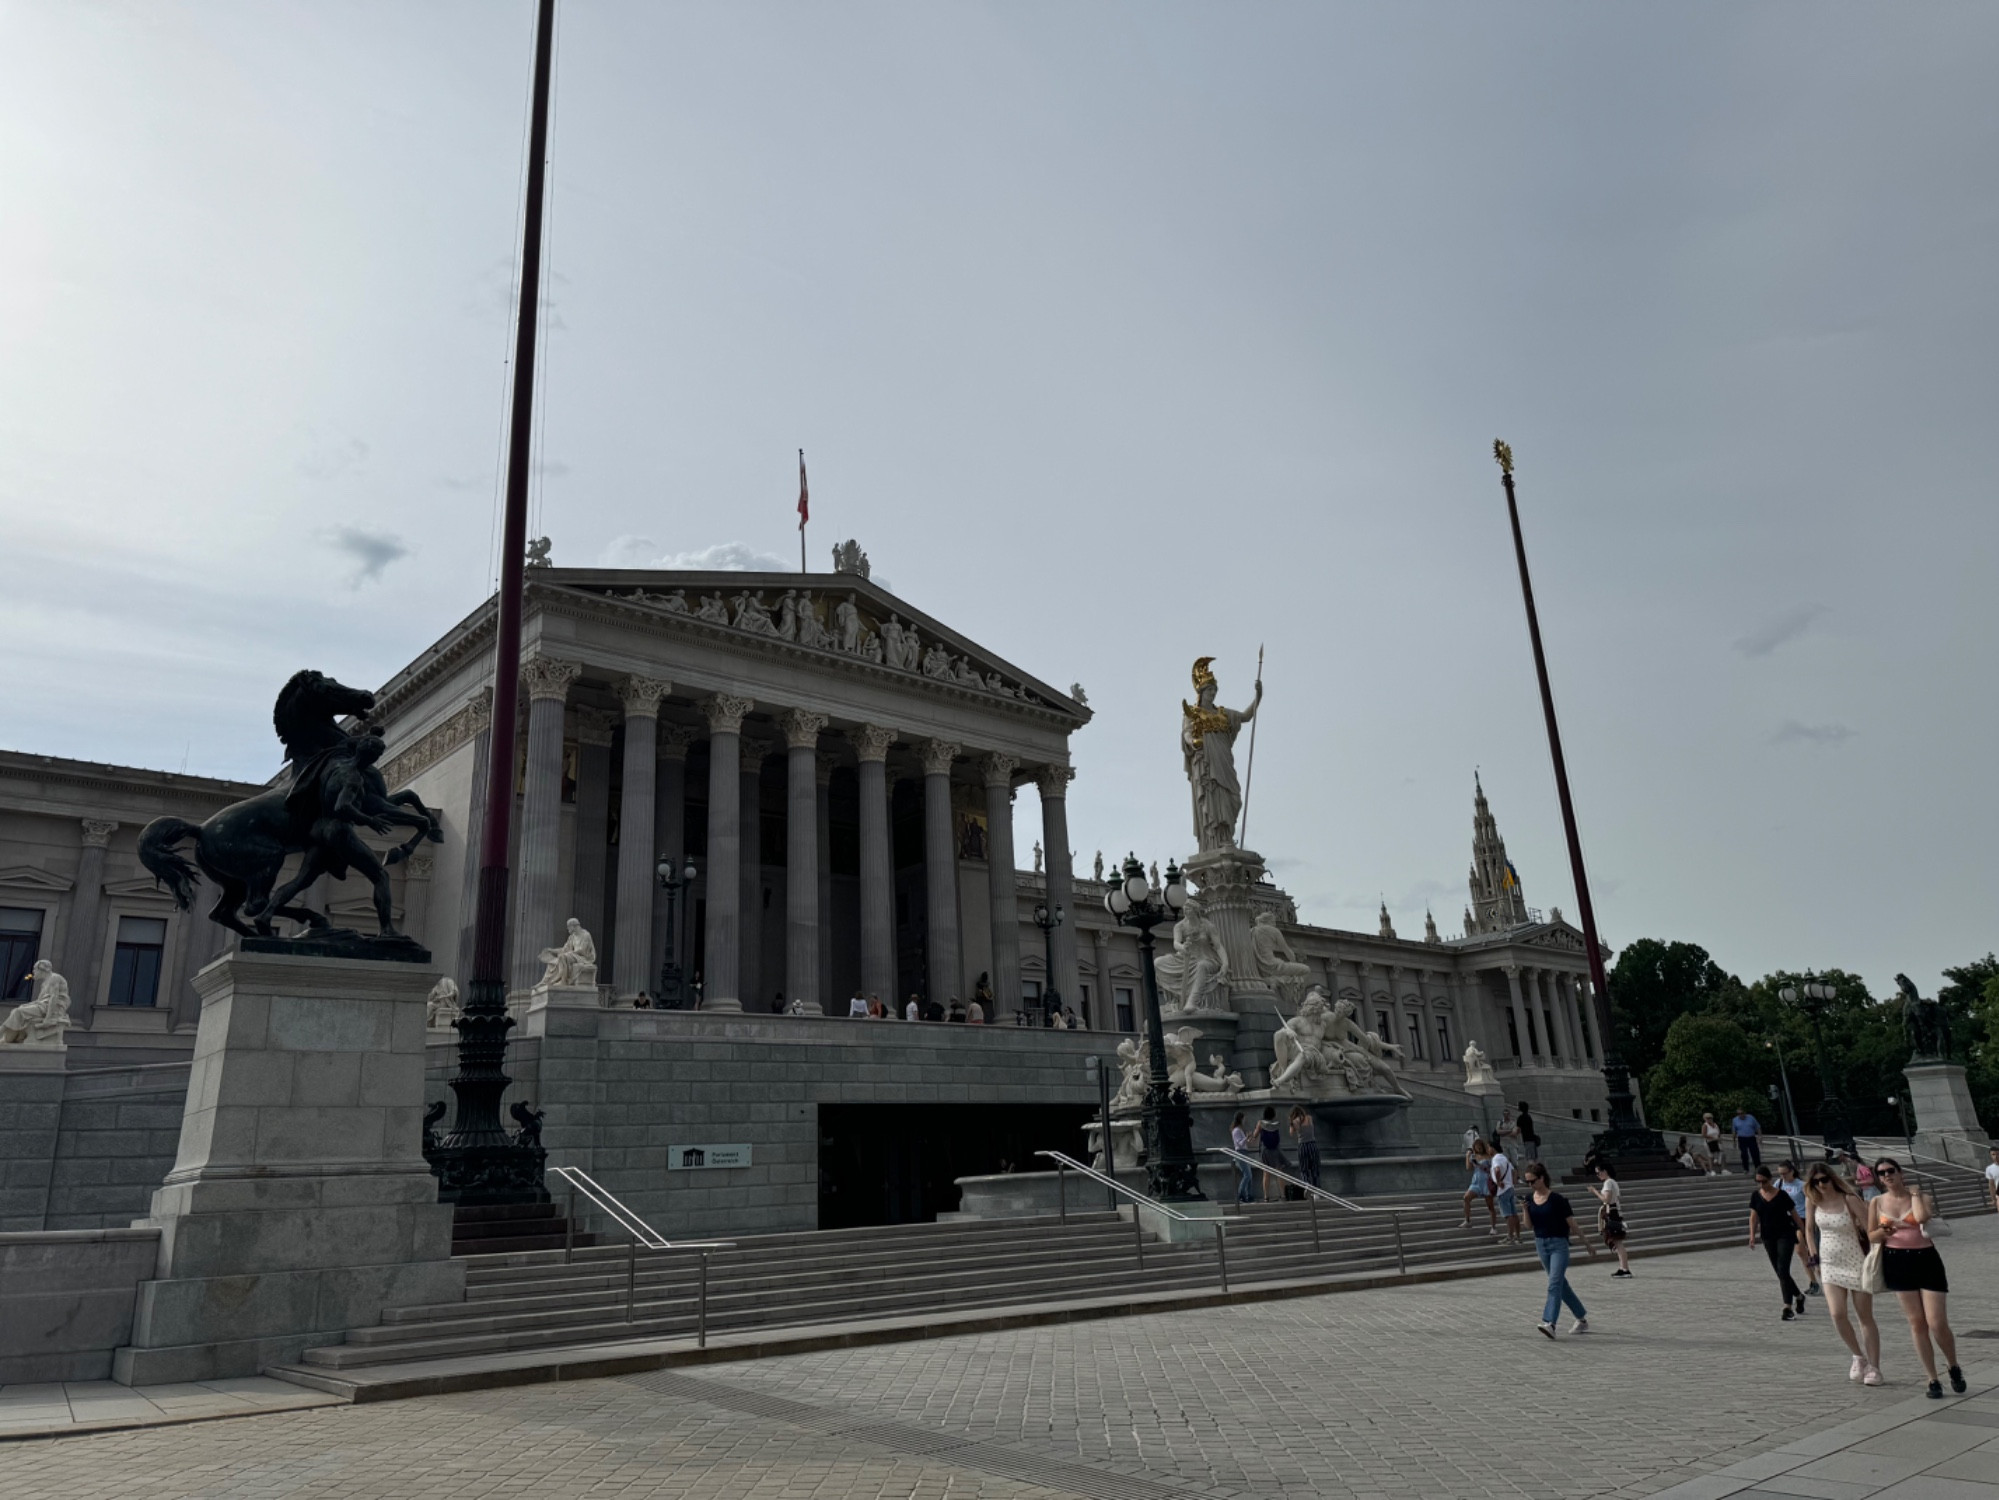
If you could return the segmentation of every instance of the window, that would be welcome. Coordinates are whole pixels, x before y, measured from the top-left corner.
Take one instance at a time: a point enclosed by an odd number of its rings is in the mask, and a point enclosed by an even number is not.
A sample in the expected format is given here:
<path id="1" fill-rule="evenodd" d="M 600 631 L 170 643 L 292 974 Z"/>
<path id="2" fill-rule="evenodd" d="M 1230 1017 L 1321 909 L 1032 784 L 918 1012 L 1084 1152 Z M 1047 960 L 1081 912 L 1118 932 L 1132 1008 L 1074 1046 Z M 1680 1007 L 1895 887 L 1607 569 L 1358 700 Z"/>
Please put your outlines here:
<path id="1" fill-rule="evenodd" d="M 1388 1012 L 1379 1009 L 1376 1013 L 1376 1035 L 1385 1041 L 1393 1039 L 1393 1033 Z"/>
<path id="2" fill-rule="evenodd" d="M 1437 1027 L 1438 1055 L 1440 1061 L 1449 1061 L 1453 1056 L 1448 1017 L 1439 1014 L 1436 1021 Z"/>
<path id="3" fill-rule="evenodd" d="M 109 999 L 111 1006 L 152 1007 L 157 1003 L 159 979 L 167 925 L 164 919 L 137 917 L 119 917 Z"/>
<path id="4" fill-rule="evenodd" d="M 0 1001 L 12 1003 L 29 998 L 31 987 L 30 973 L 39 955 L 44 914 L 40 909 L 0 907 Z"/>
<path id="5" fill-rule="evenodd" d="M 1022 979 L 1022 995 L 1024 1000 L 1032 1002 L 1039 1002 L 1042 990 L 1041 982 L 1032 979 Z"/>
<path id="6" fill-rule="evenodd" d="M 1114 992 L 1117 1030 L 1129 1033 L 1136 1031 L 1135 1002 L 1134 990 L 1129 987 L 1116 987 Z"/>
<path id="7" fill-rule="evenodd" d="M 1420 1016 L 1412 1013 L 1407 1016 L 1406 1021 L 1411 1060 L 1424 1060 L 1423 1036 Z"/>

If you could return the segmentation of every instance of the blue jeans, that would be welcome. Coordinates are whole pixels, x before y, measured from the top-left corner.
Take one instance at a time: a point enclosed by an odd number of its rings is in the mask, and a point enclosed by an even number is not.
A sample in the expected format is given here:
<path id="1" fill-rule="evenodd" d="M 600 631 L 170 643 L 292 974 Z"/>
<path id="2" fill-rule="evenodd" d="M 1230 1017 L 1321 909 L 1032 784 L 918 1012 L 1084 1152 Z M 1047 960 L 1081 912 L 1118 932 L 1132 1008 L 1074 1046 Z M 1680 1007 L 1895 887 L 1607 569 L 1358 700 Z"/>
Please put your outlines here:
<path id="1" fill-rule="evenodd" d="M 1535 1243 L 1538 1257 L 1548 1276 L 1547 1291 L 1542 1322 L 1556 1324 L 1562 1306 L 1566 1305 L 1578 1320 L 1586 1319 L 1586 1309 L 1567 1282 L 1566 1274 L 1571 1258 L 1571 1244 L 1568 1238 L 1536 1237 Z"/>
<path id="2" fill-rule="evenodd" d="M 1239 1174 L 1238 1195 L 1238 1203 L 1248 1203 L 1256 1201 L 1253 1168 L 1244 1162 L 1236 1162 Z"/>

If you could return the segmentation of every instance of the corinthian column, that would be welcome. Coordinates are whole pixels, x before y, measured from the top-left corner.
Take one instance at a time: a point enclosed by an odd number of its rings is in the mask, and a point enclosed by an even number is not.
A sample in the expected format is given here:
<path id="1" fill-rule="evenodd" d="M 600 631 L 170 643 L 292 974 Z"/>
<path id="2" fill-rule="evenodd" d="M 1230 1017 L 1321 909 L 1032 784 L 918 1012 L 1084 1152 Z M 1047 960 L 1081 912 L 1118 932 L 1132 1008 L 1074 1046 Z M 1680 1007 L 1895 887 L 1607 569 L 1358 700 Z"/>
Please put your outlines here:
<path id="1" fill-rule="evenodd" d="M 995 1014 L 987 1019 L 997 1022 L 1000 1012 L 1012 1013 L 1020 1008 L 1019 935 L 1013 840 L 1011 779 L 1019 764 L 1015 757 L 993 752 L 982 757 L 978 763 L 985 787 L 988 817 L 989 901 Z"/>
<path id="2" fill-rule="evenodd" d="M 686 861 L 685 817 L 686 797 L 686 766 L 688 751 L 700 734 L 690 727 L 667 724 L 658 727 L 656 738 L 658 754 L 655 776 L 653 841 L 656 865 L 658 857 L 667 857 L 676 871 L 684 868 Z M 674 962 L 691 983 L 694 968 L 692 960 L 693 932 L 689 925 L 691 891 L 672 896 L 655 882 L 651 897 L 653 938 L 648 975 L 655 978 L 662 973 L 669 937 L 674 948 Z"/>
<path id="3" fill-rule="evenodd" d="M 1066 816 L 1066 789 L 1075 772 L 1067 765 L 1047 765 L 1035 773 L 1042 805 L 1047 893 L 1051 909 L 1058 903 L 1066 908 L 1073 904 L 1073 872 Z M 1053 932 L 1054 974 L 1050 977 L 1066 1005 L 1073 1006 L 1081 1003 L 1075 932 L 1076 915 L 1071 911 Z"/>
<path id="4" fill-rule="evenodd" d="M 1515 965 L 1507 965 L 1505 969 L 1509 990 L 1509 1005 L 1515 1031 L 1519 1058 L 1522 1068 L 1538 1067 L 1538 1054 L 1533 1042 L 1538 1030 L 1532 1027 L 1530 1018 L 1523 1003 L 1519 967 Z"/>
<path id="5" fill-rule="evenodd" d="M 524 804 L 518 848 L 519 876 L 513 939 L 512 987 L 517 990 L 530 989 L 541 971 L 536 954 L 556 942 L 564 913 L 557 912 L 565 694 L 581 672 L 579 664 L 537 654 L 522 664 L 521 679 L 529 698 Z"/>
<path id="6" fill-rule="evenodd" d="M 959 992 L 962 980 L 957 904 L 956 855 L 951 798 L 951 766 L 961 748 L 953 743 L 933 739 L 923 742 L 919 751 L 925 779 L 925 854 L 928 942 L 927 976 L 930 1000 L 942 1003 Z"/>
<path id="7" fill-rule="evenodd" d="M 827 715 L 794 709 L 777 718 L 787 746 L 786 950 L 785 986 L 788 999 L 802 999 L 814 1012 L 825 1013 L 820 986 L 819 863 L 818 853 L 819 813 L 817 749 L 819 735 L 829 722 Z"/>
<path id="8" fill-rule="evenodd" d="M 769 748 L 768 742 L 749 736 L 742 736 L 740 754 L 739 848 L 740 852 L 739 962 L 738 989 L 747 1009 L 768 1013 L 764 993 L 766 981 L 762 966 L 764 925 L 761 781 L 763 763 Z"/>
<path id="9" fill-rule="evenodd" d="M 655 810 L 659 704 L 672 688 L 666 681 L 632 676 L 620 688 L 625 725 L 616 894 L 616 923 L 613 946 L 615 993 L 628 998 L 649 987 L 653 942 L 653 906 L 656 823 Z"/>
<path id="10" fill-rule="evenodd" d="M 84 819 L 80 821 L 82 846 L 67 926 L 59 960 L 61 972 L 70 983 L 72 994 L 82 1008 L 97 1003 L 97 973 L 103 942 L 102 896 L 109 839 L 119 826 L 116 821 Z"/>
<path id="11" fill-rule="evenodd" d="M 740 1012 L 739 919 L 742 862 L 740 806 L 741 724 L 754 703 L 749 699 L 720 693 L 703 705 L 711 729 L 710 750 L 705 944 L 702 1009 Z"/>
<path id="12" fill-rule="evenodd" d="M 894 730 L 866 723 L 846 733 L 857 755 L 862 987 L 867 994 L 880 997 L 894 1015 L 901 1015 L 896 992 L 892 877 L 889 836 L 889 816 L 885 763 L 888 750 L 896 738 Z"/>
<path id="13" fill-rule="evenodd" d="M 601 944 L 605 933 L 606 905 L 605 894 L 609 846 L 609 803 L 611 752 L 616 724 L 612 715 L 588 707 L 575 709 L 574 718 L 578 748 L 574 824 L 574 867 L 571 892 L 563 916 L 575 915 Z"/>

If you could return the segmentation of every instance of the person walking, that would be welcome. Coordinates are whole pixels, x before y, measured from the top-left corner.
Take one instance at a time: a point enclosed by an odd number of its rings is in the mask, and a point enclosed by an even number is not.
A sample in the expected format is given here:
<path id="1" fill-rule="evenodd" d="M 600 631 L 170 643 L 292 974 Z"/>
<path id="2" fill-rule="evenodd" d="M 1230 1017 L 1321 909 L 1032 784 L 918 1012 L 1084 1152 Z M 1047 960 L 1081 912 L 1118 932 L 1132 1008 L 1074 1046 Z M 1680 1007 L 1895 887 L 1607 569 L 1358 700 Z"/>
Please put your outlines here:
<path id="1" fill-rule="evenodd" d="M 1962 1394 L 1967 1391 L 1946 1309 L 1948 1281 L 1943 1262 L 1926 1227 L 1935 1216 L 1935 1204 L 1928 1194 L 1911 1185 L 1895 1158 L 1877 1158 L 1873 1168 L 1881 1193 L 1868 1203 L 1870 1241 L 1882 1247 L 1881 1268 L 1886 1289 L 1896 1294 L 1909 1325 L 1918 1356 L 1929 1378 L 1927 1394 L 1932 1400 L 1943 1397 L 1931 1344 L 1943 1353 L 1953 1393 Z"/>
<path id="2" fill-rule="evenodd" d="M 1514 1245 L 1522 1244 L 1520 1221 L 1515 1189 L 1516 1179 L 1515 1169 L 1505 1152 L 1495 1149 L 1487 1163 L 1498 1213 L 1504 1218 L 1507 1230 L 1507 1244 Z M 1498 1238 L 1497 1227 L 1492 1230 L 1493 1237 Z"/>
<path id="3" fill-rule="evenodd" d="M 1283 1168 L 1284 1160 L 1281 1145 L 1282 1137 L 1274 1106 L 1266 1106 L 1256 1130 L 1259 1158 L 1266 1169 L 1262 1174 L 1261 1188 L 1264 1202 L 1278 1201 L 1282 1196 L 1281 1188 L 1273 1188 L 1273 1179 L 1268 1168 Z"/>
<path id="4" fill-rule="evenodd" d="M 1809 1210 L 1804 1221 L 1810 1263 L 1822 1286 L 1828 1310 L 1840 1339 L 1853 1356 L 1848 1378 L 1872 1387 L 1883 1384 L 1879 1366 L 1880 1336 L 1873 1312 L 1873 1296 L 1864 1289 L 1863 1272 L 1867 1246 L 1867 1203 L 1852 1184 L 1822 1162 L 1811 1167 L 1804 1184 Z M 1860 1325 L 1857 1335 L 1852 1323 L 1855 1317 Z"/>
<path id="5" fill-rule="evenodd" d="M 1463 1217 L 1460 1229 L 1472 1228 L 1472 1213 L 1474 1201 L 1481 1200 L 1486 1204 L 1489 1220 L 1489 1233 L 1496 1238 L 1498 1233 L 1498 1219 L 1490 1168 L 1491 1147 L 1481 1138 L 1475 1138 L 1465 1153 L 1465 1166 L 1471 1175 L 1463 1200 Z"/>
<path id="6" fill-rule="evenodd" d="M 1590 1189 L 1599 1201 L 1599 1234 L 1606 1248 L 1615 1252 L 1620 1268 L 1612 1274 L 1616 1278 L 1632 1277 L 1626 1245 L 1627 1231 L 1621 1210 L 1621 1188 L 1616 1178 L 1614 1165 L 1599 1159 L 1594 1165 L 1599 1185 Z"/>
<path id="7" fill-rule="evenodd" d="M 916 994 L 911 994 L 905 1009 L 905 1021 L 914 1022 L 919 1020 L 921 1011 L 921 1004 Z"/>
<path id="8" fill-rule="evenodd" d="M 1310 1112 L 1301 1105 L 1294 1105 L 1289 1114 L 1289 1128 L 1297 1146 L 1299 1169 L 1299 1175 L 1314 1188 L 1320 1186 L 1320 1165 L 1319 1148 L 1316 1137 L 1316 1123 Z"/>
<path id="9" fill-rule="evenodd" d="M 1743 1107 L 1739 1107 L 1731 1122 L 1731 1130 L 1734 1136 L 1743 1171 L 1746 1175 L 1761 1164 L 1760 1146 L 1761 1132 L 1760 1122 Z"/>
<path id="10" fill-rule="evenodd" d="M 1721 1128 L 1711 1112 L 1703 1112 L 1701 1131 L 1710 1175 L 1718 1176 L 1725 1175 L 1721 1153 Z"/>
<path id="11" fill-rule="evenodd" d="M 1527 1101 L 1522 1100 L 1514 1121 L 1522 1162 L 1539 1160 L 1541 1143 Z"/>
<path id="12" fill-rule="evenodd" d="M 1995 1212 L 1999 1212 L 1999 1146 L 1993 1146 L 1990 1151 L 1990 1161 L 1983 1173 L 1989 1202 Z"/>
<path id="13" fill-rule="evenodd" d="M 1235 1163 L 1238 1173 L 1237 1203 L 1242 1204 L 1253 1202 L 1254 1178 L 1251 1164 L 1248 1160 L 1236 1159 Z M 1240 1157 L 1249 1155 L 1250 1142 L 1245 1127 L 1245 1112 L 1238 1112 L 1234 1118 L 1231 1129 L 1231 1147 Z"/>
<path id="14" fill-rule="evenodd" d="M 1567 1306 L 1576 1319 L 1572 1332 L 1579 1335 L 1590 1332 L 1586 1308 L 1566 1280 L 1572 1249 L 1572 1235 L 1580 1235 L 1591 1259 L 1597 1254 L 1587 1235 L 1576 1222 L 1567 1197 L 1554 1190 L 1545 1166 L 1538 1161 L 1529 1161 L 1521 1171 L 1528 1189 L 1527 1213 L 1532 1226 L 1537 1255 L 1547 1275 L 1547 1289 L 1542 1318 L 1536 1329 L 1551 1340 L 1555 1338 L 1561 1308 Z"/>
<path id="15" fill-rule="evenodd" d="M 1799 1174 L 1794 1161 L 1787 1159 L 1779 1163 L 1777 1171 L 1777 1184 L 1792 1200 L 1802 1223 L 1809 1227 L 1810 1219 L 1808 1208 L 1806 1186 Z M 1799 1260 L 1806 1272 L 1807 1283 L 1805 1290 L 1808 1296 L 1820 1295 L 1821 1288 L 1805 1242 L 1802 1238 L 1798 1247 Z"/>
<path id="16" fill-rule="evenodd" d="M 1789 1268 L 1803 1225 L 1790 1196 L 1775 1185 L 1770 1169 L 1758 1166 L 1754 1174 L 1757 1186 L 1750 1198 L 1749 1245 L 1753 1249 L 1760 1241 L 1779 1280 L 1783 1300 L 1783 1320 L 1790 1321 L 1805 1310 L 1805 1298 L 1792 1277 Z"/>

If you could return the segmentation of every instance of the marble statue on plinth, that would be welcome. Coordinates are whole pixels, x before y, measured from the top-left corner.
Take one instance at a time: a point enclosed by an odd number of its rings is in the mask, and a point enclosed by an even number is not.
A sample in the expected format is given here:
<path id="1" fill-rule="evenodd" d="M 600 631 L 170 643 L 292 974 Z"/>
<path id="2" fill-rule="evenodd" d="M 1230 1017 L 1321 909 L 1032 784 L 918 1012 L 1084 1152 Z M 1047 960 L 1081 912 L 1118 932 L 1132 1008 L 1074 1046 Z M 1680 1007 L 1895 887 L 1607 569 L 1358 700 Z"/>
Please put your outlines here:
<path id="1" fill-rule="evenodd" d="M 1487 1056 L 1473 1039 L 1468 1043 L 1463 1058 L 1465 1073 L 1465 1083 L 1467 1087 L 1494 1084 L 1499 1082 Z"/>
<path id="2" fill-rule="evenodd" d="M 1174 952 L 1156 958 L 1154 967 L 1161 992 L 1171 997 L 1173 1009 L 1180 1011 L 1222 1010 L 1228 1008 L 1224 985 L 1229 976 L 1228 952 L 1216 927 L 1207 917 L 1204 903 L 1198 897 L 1189 897 L 1174 930 Z"/>
<path id="3" fill-rule="evenodd" d="M 441 976 L 428 994 L 426 1001 L 426 1029 L 449 1029 L 462 1014 L 459 986 L 450 976 Z"/>
<path id="4" fill-rule="evenodd" d="M 1191 1096 L 1198 1093 L 1240 1093 L 1244 1081 L 1240 1073 L 1228 1073 L 1218 1053 L 1210 1059 L 1217 1072 L 1213 1075 L 1202 1074 L 1197 1069 L 1194 1047 L 1201 1034 L 1195 1027 L 1184 1027 L 1177 1031 L 1166 1030 L 1163 1035 L 1167 1057 L 1168 1080 L 1171 1088 Z"/>
<path id="5" fill-rule="evenodd" d="M 63 976 L 55 973 L 50 960 L 40 959 L 34 965 L 31 973 L 32 983 L 30 999 L 12 1009 L 0 1023 L 0 1044 L 9 1044 L 65 1047 L 64 1029 L 71 1023 L 69 1011 L 69 988 Z"/>
<path id="6" fill-rule="evenodd" d="M 1312 1096 L 1379 1092 L 1405 1094 L 1390 1062 L 1403 1056 L 1399 1047 L 1358 1026 L 1353 1003 L 1343 997 L 1329 1005 L 1323 991 L 1315 985 L 1306 995 L 1296 1016 L 1283 1023 L 1273 1037 L 1276 1062 L 1271 1074 L 1271 1091 L 1290 1089 Z"/>
<path id="7" fill-rule="evenodd" d="M 535 988 L 541 990 L 556 988 L 594 988 L 597 983 L 596 949 L 591 935 L 574 916 L 566 921 L 567 937 L 559 947 L 542 949 L 536 959 L 546 966 Z"/>
<path id="8" fill-rule="evenodd" d="M 1254 700 L 1246 710 L 1237 711 L 1217 706 L 1217 681 L 1210 667 L 1213 657 L 1200 657 L 1194 664 L 1191 676 L 1197 699 L 1192 705 L 1183 701 L 1181 740 L 1185 772 L 1190 784 L 1198 850 L 1233 849 L 1243 798 L 1233 756 L 1234 741 L 1242 726 L 1253 719 L 1263 694 L 1260 680 L 1256 683 Z"/>
<path id="9" fill-rule="evenodd" d="M 1257 913 L 1251 931 L 1252 957 L 1258 974 L 1270 982 L 1284 1004 L 1296 1007 L 1309 980 L 1309 967 L 1298 960 L 1278 925 L 1275 912 L 1266 910 Z"/>
<path id="10" fill-rule="evenodd" d="M 1120 1040 L 1116 1048 L 1117 1064 L 1121 1079 L 1120 1088 L 1111 1100 L 1111 1111 L 1115 1113 L 1137 1110 L 1143 1105 L 1148 1071 L 1143 1052 L 1136 1038 L 1128 1037 Z"/>

